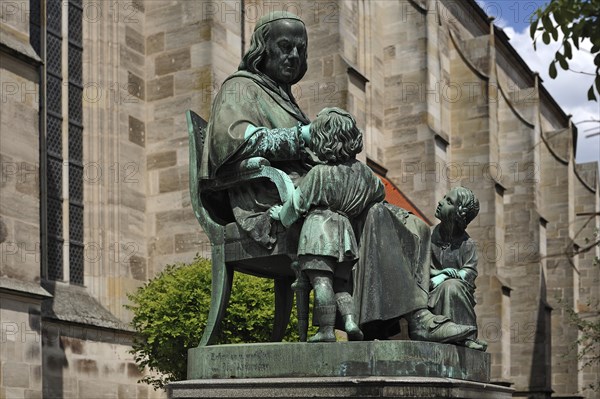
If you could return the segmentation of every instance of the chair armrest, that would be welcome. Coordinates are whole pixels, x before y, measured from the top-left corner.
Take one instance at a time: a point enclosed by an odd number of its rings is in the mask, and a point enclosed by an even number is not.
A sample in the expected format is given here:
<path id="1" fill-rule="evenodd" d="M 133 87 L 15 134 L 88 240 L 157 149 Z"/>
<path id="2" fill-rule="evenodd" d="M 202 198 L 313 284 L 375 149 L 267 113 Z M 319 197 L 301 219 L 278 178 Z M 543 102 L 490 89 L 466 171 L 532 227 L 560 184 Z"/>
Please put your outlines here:
<path id="1" fill-rule="evenodd" d="M 282 202 L 285 202 L 292 194 L 295 188 L 290 178 L 285 172 L 270 166 L 269 161 L 261 157 L 254 157 L 242 161 L 234 165 L 229 166 L 223 169 L 217 179 L 206 181 L 206 188 L 214 190 L 220 190 L 233 187 L 243 183 L 251 182 L 255 180 L 267 179 L 273 183 L 276 187 Z"/>

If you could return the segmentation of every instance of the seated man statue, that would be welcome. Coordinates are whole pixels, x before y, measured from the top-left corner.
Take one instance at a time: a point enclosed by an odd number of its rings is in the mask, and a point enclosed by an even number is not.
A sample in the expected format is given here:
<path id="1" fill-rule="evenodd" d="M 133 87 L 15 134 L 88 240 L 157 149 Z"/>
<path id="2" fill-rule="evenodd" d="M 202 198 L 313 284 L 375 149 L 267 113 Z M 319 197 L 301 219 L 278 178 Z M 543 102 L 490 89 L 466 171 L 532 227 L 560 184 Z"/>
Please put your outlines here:
<path id="1" fill-rule="evenodd" d="M 303 22 L 294 14 L 276 11 L 263 16 L 257 23 L 252 36 L 250 48 L 243 58 L 237 71 L 226 79 L 215 99 L 207 128 L 206 145 L 200 172 L 201 177 L 217 177 L 223 168 L 248 158 L 259 156 L 269 160 L 271 165 L 287 173 L 294 183 L 310 169 L 304 149 L 304 144 L 308 139 L 310 121 L 298 106 L 291 92 L 291 86 L 299 81 L 307 71 L 307 33 Z M 229 190 L 229 197 L 235 220 L 255 241 L 268 248 L 273 247 L 275 240 L 271 220 L 266 211 L 280 200 L 276 188 L 269 185 L 253 183 Z"/>

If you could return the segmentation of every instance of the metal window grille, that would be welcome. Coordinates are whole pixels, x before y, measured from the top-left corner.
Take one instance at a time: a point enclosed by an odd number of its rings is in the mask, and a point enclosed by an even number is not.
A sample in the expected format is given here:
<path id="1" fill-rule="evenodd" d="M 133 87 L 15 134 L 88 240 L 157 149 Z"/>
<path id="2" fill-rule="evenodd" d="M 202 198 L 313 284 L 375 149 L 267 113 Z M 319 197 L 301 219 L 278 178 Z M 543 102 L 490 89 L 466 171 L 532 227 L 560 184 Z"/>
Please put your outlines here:
<path id="1" fill-rule="evenodd" d="M 45 115 L 42 119 L 45 123 L 45 178 L 46 182 L 45 205 L 45 217 L 47 236 L 45 243 L 47 254 L 47 269 L 44 274 L 49 280 L 63 280 L 67 278 L 71 284 L 84 285 L 84 234 L 83 221 L 84 217 L 83 196 L 83 80 L 82 72 L 83 38 L 82 22 L 83 22 L 82 0 L 69 0 L 67 6 L 68 32 L 68 65 L 63 65 L 63 50 L 62 23 L 64 2 L 56 0 L 30 0 L 30 38 L 32 46 L 45 60 Z M 65 218 L 63 214 L 64 195 L 63 190 L 63 170 L 68 164 L 69 229 L 64 229 Z M 68 108 L 64 111 L 62 105 L 63 67 L 68 67 Z M 66 260 L 63 255 L 65 240 L 64 231 L 68 231 L 69 247 L 68 256 L 69 276 L 64 275 Z M 63 140 L 63 114 L 68 116 L 68 141 Z M 63 160 L 63 147 L 68 146 L 68 163 Z M 46 19 L 42 17 L 45 4 Z"/>
<path id="2" fill-rule="evenodd" d="M 46 23 L 45 48 L 46 70 L 46 173 L 47 191 L 46 195 L 47 209 L 46 220 L 48 236 L 47 241 L 47 277 L 51 280 L 64 280 L 63 253 L 64 242 L 63 231 L 63 211 L 62 204 L 63 200 L 62 183 L 63 164 L 62 151 L 62 61 L 62 37 L 61 33 L 62 23 L 62 6 L 60 1 L 51 1 L 46 1 Z M 41 2 L 37 0 L 35 13 L 41 14 Z"/>
<path id="3" fill-rule="evenodd" d="M 82 144 L 83 136 L 83 98 L 82 75 L 82 58 L 83 48 L 82 17 L 83 13 L 81 1 L 69 0 L 68 7 L 69 35 L 68 57 L 69 61 L 68 73 L 69 93 L 68 109 L 69 121 L 69 210 L 69 279 L 71 284 L 84 285 L 84 245 L 83 168 L 83 148 Z"/>

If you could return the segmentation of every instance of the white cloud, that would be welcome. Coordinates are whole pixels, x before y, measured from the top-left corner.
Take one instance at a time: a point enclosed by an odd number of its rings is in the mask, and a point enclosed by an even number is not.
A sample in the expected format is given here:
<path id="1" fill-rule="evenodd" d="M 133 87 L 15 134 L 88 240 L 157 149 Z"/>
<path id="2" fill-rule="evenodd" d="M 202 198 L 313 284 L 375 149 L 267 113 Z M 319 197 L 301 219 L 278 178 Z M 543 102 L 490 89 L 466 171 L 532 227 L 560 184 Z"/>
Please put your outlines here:
<path id="1" fill-rule="evenodd" d="M 567 114 L 572 114 L 574 123 L 578 124 L 579 137 L 577 162 L 587 162 L 596 160 L 600 162 L 600 136 L 588 138 L 584 137 L 600 129 L 600 123 L 596 124 L 589 123 L 581 124 L 577 123 L 585 120 L 600 119 L 600 103 L 587 101 L 587 92 L 595 77 L 569 71 L 564 71 L 558 67 L 558 75 L 556 79 L 551 79 L 548 74 L 548 68 L 560 44 L 555 41 L 546 46 L 540 39 L 535 52 L 527 27 L 522 31 L 516 31 L 511 27 L 504 27 L 504 32 L 509 36 L 511 44 L 517 51 L 533 71 L 539 72 L 545 87 Z M 592 53 L 590 53 L 591 43 L 588 41 L 581 43 L 579 52 L 573 47 L 573 59 L 568 62 L 571 69 L 591 73 L 595 72 Z M 592 130 L 595 126 L 599 129 Z"/>

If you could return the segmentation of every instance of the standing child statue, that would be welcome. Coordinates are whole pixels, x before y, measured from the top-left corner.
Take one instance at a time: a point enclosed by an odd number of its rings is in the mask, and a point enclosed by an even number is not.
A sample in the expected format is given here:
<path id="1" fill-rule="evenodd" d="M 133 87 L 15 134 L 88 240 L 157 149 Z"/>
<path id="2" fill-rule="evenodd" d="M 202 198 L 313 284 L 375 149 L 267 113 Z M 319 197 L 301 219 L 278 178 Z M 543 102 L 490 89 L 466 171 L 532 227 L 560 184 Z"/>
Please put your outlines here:
<path id="1" fill-rule="evenodd" d="M 460 324 L 476 327 L 476 317 L 474 309 L 476 302 L 474 297 L 478 258 L 476 244 L 465 231 L 466 227 L 477 215 L 479 211 L 479 201 L 470 189 L 463 187 L 455 187 L 448 192 L 438 204 L 434 215 L 442 222 L 433 229 L 431 241 L 431 250 L 432 260 L 430 274 L 430 289 L 428 306 L 433 314 L 445 316 Z M 477 339 L 477 329 L 472 334 L 458 343 L 470 348 L 485 351 L 488 343 Z"/>
<path id="2" fill-rule="evenodd" d="M 271 208 L 271 218 L 278 220 L 287 228 L 304 216 L 298 248 L 298 259 L 301 271 L 307 275 L 315 293 L 315 318 L 319 325 L 319 330 L 308 342 L 336 342 L 334 330 L 337 309 L 343 317 L 344 328 L 350 340 L 363 340 L 363 335 L 354 316 L 354 306 L 351 294 L 347 291 L 353 265 L 358 257 L 358 247 L 351 222 L 372 203 L 382 201 L 385 196 L 384 186 L 368 167 L 354 158 L 363 148 L 362 133 L 357 127 L 354 118 L 347 112 L 338 108 L 327 108 L 322 110 L 310 126 L 311 137 L 308 147 L 323 163 L 312 168 L 300 183 L 291 198 L 282 205 Z"/>

